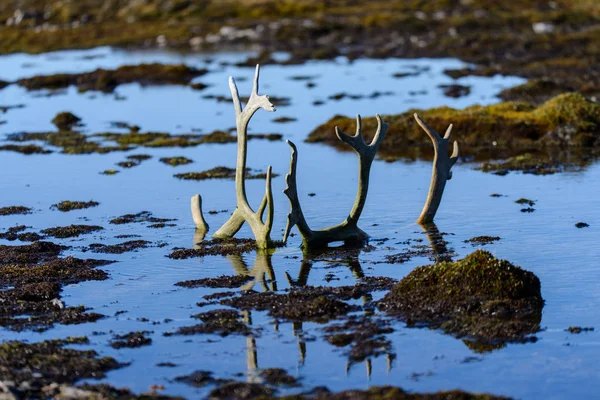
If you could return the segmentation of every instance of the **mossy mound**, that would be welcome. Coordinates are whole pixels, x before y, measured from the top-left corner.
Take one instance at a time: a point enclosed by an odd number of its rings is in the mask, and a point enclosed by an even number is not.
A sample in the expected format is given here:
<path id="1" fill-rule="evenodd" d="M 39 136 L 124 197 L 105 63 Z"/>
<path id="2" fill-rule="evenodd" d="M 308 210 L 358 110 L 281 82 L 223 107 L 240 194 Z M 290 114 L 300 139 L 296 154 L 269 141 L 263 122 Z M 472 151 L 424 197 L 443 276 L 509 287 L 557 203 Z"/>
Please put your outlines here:
<path id="1" fill-rule="evenodd" d="M 154 63 L 153 64 L 127 65 L 114 70 L 98 69 L 92 72 L 77 74 L 58 74 L 20 79 L 16 83 L 30 90 L 49 89 L 53 90 L 65 88 L 73 85 L 78 87 L 79 92 L 85 92 L 91 90 L 111 93 L 119 85 L 137 82 L 142 85 L 154 85 L 173 84 L 186 85 L 195 77 L 202 75 L 208 72 L 183 65 L 166 65 Z"/>
<path id="2" fill-rule="evenodd" d="M 410 325 L 423 325 L 443 330 L 458 337 L 469 337 L 476 341 L 486 343 L 523 342 L 535 339 L 530 336 L 538 331 L 544 302 L 541 296 L 540 281 L 533 273 L 524 270 L 506 261 L 497 259 L 489 252 L 479 250 L 456 262 L 445 262 L 417 268 L 403 279 L 378 303 L 378 307 L 389 314 L 400 317 Z"/>
<path id="3" fill-rule="evenodd" d="M 554 97 L 538 107 L 528 103 L 508 102 L 487 106 L 474 106 L 461 110 L 443 107 L 426 110 L 413 110 L 400 114 L 383 117 L 389 125 L 387 136 L 378 150 L 385 159 L 407 158 L 430 157 L 433 153 L 430 139 L 414 121 L 413 113 L 418 112 L 422 119 L 441 133 L 451 122 L 454 126 L 454 139 L 460 142 L 461 156 L 471 158 L 487 160 L 491 157 L 503 158 L 524 153 L 536 149 L 540 150 L 558 148 L 565 146 L 590 149 L 600 147 L 600 104 L 592 101 L 577 93 L 567 93 Z M 355 129 L 355 120 L 351 118 L 336 116 L 310 133 L 307 142 L 323 142 L 343 149 L 348 148 L 335 137 L 334 127 L 338 126 L 342 131 L 351 131 Z M 377 127 L 376 118 L 364 118 L 363 123 L 363 131 L 369 141 Z"/>

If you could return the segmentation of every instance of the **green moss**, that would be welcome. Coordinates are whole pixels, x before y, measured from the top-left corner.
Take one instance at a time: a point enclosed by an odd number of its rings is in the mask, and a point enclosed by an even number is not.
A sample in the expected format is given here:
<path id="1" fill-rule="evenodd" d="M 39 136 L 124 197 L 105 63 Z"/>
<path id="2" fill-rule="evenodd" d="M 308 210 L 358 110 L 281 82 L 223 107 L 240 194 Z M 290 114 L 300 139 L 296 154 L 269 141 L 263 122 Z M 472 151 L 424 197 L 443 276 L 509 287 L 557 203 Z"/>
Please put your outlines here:
<path id="1" fill-rule="evenodd" d="M 52 340 L 35 343 L 27 343 L 11 341 L 0 344 L 0 370 L 5 381 L 11 381 L 15 383 L 16 391 L 26 397 L 45 398 L 41 387 L 55 383 L 73 383 L 80 379 L 90 378 L 99 379 L 105 377 L 105 373 L 124 366 L 111 357 L 100 357 L 94 350 L 77 350 L 64 347 L 75 344 L 89 344 L 88 338 L 82 337 L 70 337 L 62 340 Z"/>
<path id="2" fill-rule="evenodd" d="M 234 310 L 224 309 L 217 309 L 191 316 L 194 318 L 199 319 L 204 323 L 191 326 L 183 327 L 172 333 L 170 332 L 165 333 L 165 336 L 178 335 L 213 334 L 217 334 L 224 337 L 231 334 L 248 335 L 253 333 L 251 329 L 242 321 L 242 317 L 240 313 Z"/>
<path id="3" fill-rule="evenodd" d="M 405 113 L 383 117 L 389 126 L 386 138 L 378 150 L 383 157 L 393 159 L 403 157 L 414 158 L 432 154 L 430 140 L 413 119 L 413 113 L 416 112 L 435 129 L 442 132 L 451 122 L 454 126 L 454 138 L 460 142 L 461 156 L 468 157 L 478 157 L 503 156 L 527 152 L 530 148 L 552 149 L 562 146 L 570 146 L 575 148 L 600 146 L 600 105 L 576 93 L 568 93 L 557 96 L 537 107 L 528 103 L 508 102 L 487 106 L 474 106 L 459 110 L 443 107 L 424 110 L 412 110 Z M 333 127 L 338 126 L 343 132 L 351 132 L 356 128 L 354 119 L 341 116 L 336 116 L 310 133 L 307 142 L 323 142 L 343 149 L 347 147 L 336 138 Z M 363 131 L 369 141 L 376 130 L 376 118 L 364 118 L 363 123 Z M 518 162 L 527 160 L 517 158 Z M 591 140 L 579 140 L 591 137 Z"/>
<path id="4" fill-rule="evenodd" d="M 192 160 L 185 157 L 180 156 L 178 157 L 165 157 L 160 159 L 160 163 L 161 162 L 168 165 L 175 166 L 186 165 L 194 162 Z"/>
<path id="5" fill-rule="evenodd" d="M 68 131 L 72 129 L 72 128 L 80 123 L 81 119 L 75 115 L 69 112 L 60 112 L 53 118 L 52 123 L 60 130 L 64 130 Z"/>
<path id="6" fill-rule="evenodd" d="M 151 212 L 147 211 L 143 211 L 136 214 L 126 214 L 122 216 L 111 219 L 109 223 L 119 225 L 123 224 L 136 223 L 163 223 L 173 221 L 176 219 L 172 219 L 164 218 L 154 217 Z"/>
<path id="7" fill-rule="evenodd" d="M 200 172 L 192 172 L 176 174 L 174 176 L 179 179 L 186 180 L 197 180 L 220 179 L 235 179 L 235 169 L 222 166 L 218 166 L 209 170 Z M 247 168 L 246 171 L 245 179 L 266 179 L 266 173 L 251 173 L 251 169 Z M 276 174 L 270 174 L 273 178 L 279 176 Z"/>
<path id="8" fill-rule="evenodd" d="M 519 198 L 521 199 L 515 200 L 516 205 L 517 204 L 524 205 L 524 204 L 530 206 L 534 206 L 536 202 L 532 200 L 524 198 Z"/>
<path id="9" fill-rule="evenodd" d="M 152 332 L 145 331 L 139 331 L 137 332 L 132 332 L 122 335 L 115 335 L 110 343 L 110 346 L 116 349 L 127 348 L 136 348 L 149 345 L 152 343 L 152 339 L 145 336 Z"/>
<path id="10" fill-rule="evenodd" d="M 0 216 L 13 215 L 21 215 L 30 214 L 32 211 L 32 209 L 24 206 L 7 206 L 9 207 L 4 207 L 0 208 Z"/>
<path id="11" fill-rule="evenodd" d="M 485 245 L 493 243 L 501 239 L 500 237 L 496 236 L 489 236 L 485 235 L 487 236 L 480 236 L 474 237 L 464 241 L 466 243 L 470 243 L 475 246 L 480 245 Z"/>
<path id="12" fill-rule="evenodd" d="M 460 337 L 467 336 L 477 341 L 488 343 L 519 342 L 532 340 L 531 335 L 538 331 L 544 302 L 541 296 L 539 279 L 532 273 L 513 265 L 507 261 L 497 259 L 488 252 L 479 250 L 456 262 L 444 262 L 415 269 L 395 286 L 379 303 L 380 308 L 390 314 L 398 316 L 412 324 L 424 324 L 434 328 L 441 328 L 446 332 Z"/>
<path id="13" fill-rule="evenodd" d="M 4 145 L 0 146 L 0 151 L 12 151 L 28 155 L 35 154 L 49 154 L 53 152 L 45 149 L 39 146 L 31 144 L 27 145 L 15 145 L 11 144 L 9 145 Z"/>
<path id="14" fill-rule="evenodd" d="M 105 229 L 100 226 L 88 225 L 71 225 L 69 226 L 48 228 L 41 231 L 42 234 L 58 238 L 70 238 L 99 231 Z"/>
<path id="15" fill-rule="evenodd" d="M 84 202 L 80 201 L 62 201 L 62 202 L 52 205 L 51 208 L 64 212 L 75 210 L 85 209 L 98 206 L 100 203 L 93 201 Z"/>
<path id="16" fill-rule="evenodd" d="M 511 157 L 506 160 L 499 162 L 484 162 L 477 169 L 482 171 L 496 174 L 502 176 L 506 175 L 511 171 L 519 171 L 526 174 L 541 175 L 551 175 L 557 173 L 568 171 L 580 171 L 588 162 L 588 157 L 584 156 L 580 158 L 576 157 L 569 158 L 561 157 L 552 158 L 547 155 L 534 155 L 530 153 L 526 153 L 518 156 Z"/>

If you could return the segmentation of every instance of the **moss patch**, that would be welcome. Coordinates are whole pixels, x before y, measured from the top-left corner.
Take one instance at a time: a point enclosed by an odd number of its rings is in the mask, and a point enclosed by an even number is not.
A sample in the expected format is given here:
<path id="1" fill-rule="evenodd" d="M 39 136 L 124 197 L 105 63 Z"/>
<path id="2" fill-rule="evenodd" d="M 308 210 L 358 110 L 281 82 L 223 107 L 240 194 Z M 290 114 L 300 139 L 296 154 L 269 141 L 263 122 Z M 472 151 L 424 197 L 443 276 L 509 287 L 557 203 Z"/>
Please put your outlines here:
<path id="1" fill-rule="evenodd" d="M 231 334 L 248 335 L 252 334 L 252 330 L 241 320 L 241 314 L 234 310 L 222 309 L 218 309 L 191 316 L 194 318 L 199 319 L 204 322 L 193 326 L 183 327 L 172 333 L 170 332 L 165 333 L 165 336 L 178 335 L 213 334 L 217 334 L 224 337 Z"/>
<path id="2" fill-rule="evenodd" d="M 80 379 L 90 378 L 99 379 L 104 378 L 106 372 L 117 369 L 124 366 L 111 357 L 100 357 L 94 350 L 75 350 L 64 347 L 68 345 L 90 343 L 86 337 L 71 337 L 63 340 L 52 340 L 36 343 L 27 343 L 11 341 L 0 344 L 0 370 L 4 380 L 14 382 L 16 391 L 27 398 L 45 398 L 42 388 L 53 383 L 73 383 Z"/>
<path id="3" fill-rule="evenodd" d="M 23 225 L 18 225 L 7 229 L 7 231 L 0 233 L 0 238 L 6 240 L 13 241 L 17 240 L 25 242 L 31 242 L 40 240 L 42 237 L 38 234 L 34 232 L 23 232 L 28 228 Z"/>
<path id="4" fill-rule="evenodd" d="M 178 157 L 164 157 L 160 159 L 160 163 L 161 162 L 168 165 L 175 166 L 186 165 L 194 162 L 192 160 L 185 157 L 180 156 Z"/>
<path id="5" fill-rule="evenodd" d="M 88 225 L 72 225 L 68 226 L 49 228 L 42 230 L 41 233 L 48 236 L 59 238 L 67 238 L 78 237 L 82 235 L 103 230 L 104 228 L 100 226 Z"/>
<path id="6" fill-rule="evenodd" d="M 461 337 L 466 336 L 485 343 L 521 342 L 532 340 L 531 335 L 539 331 L 542 309 L 544 302 L 541 296 L 539 279 L 532 273 L 524 270 L 506 261 L 496 259 L 489 252 L 478 250 L 462 260 L 455 262 L 444 262 L 415 269 L 391 290 L 378 304 L 379 308 L 406 321 L 410 325 L 423 325 L 442 329 L 447 333 Z"/>
<path id="7" fill-rule="evenodd" d="M 81 122 L 81 118 L 80 118 L 73 114 L 69 112 L 61 112 L 55 116 L 52 122 L 59 130 L 71 130 L 75 126 L 77 126 Z"/>
<path id="8" fill-rule="evenodd" d="M 12 151 L 27 155 L 38 154 L 49 154 L 53 152 L 36 145 L 31 144 L 27 145 L 18 145 L 10 144 L 8 145 L 4 145 L 0 146 L 0 151 Z"/>
<path id="9" fill-rule="evenodd" d="M 30 214 L 32 211 L 32 209 L 24 206 L 7 206 L 9 207 L 4 207 L 0 208 L 0 214 L 1 216 L 12 215 L 21 215 Z"/>
<path id="10" fill-rule="evenodd" d="M 122 216 L 111 219 L 109 223 L 117 225 L 133 223 L 154 223 L 152 224 L 174 221 L 177 219 L 170 219 L 164 218 L 154 217 L 152 213 L 148 211 L 144 211 L 134 214 L 126 214 Z"/>
<path id="11" fill-rule="evenodd" d="M 0 291 L 0 325 L 16 331 L 31 329 L 38 331 L 43 331 L 52 327 L 55 323 L 66 324 L 76 324 L 95 321 L 104 317 L 98 313 L 87 313 L 85 307 L 67 307 L 60 299 L 60 293 L 63 285 L 76 283 L 91 280 L 102 280 L 107 279 L 107 274 L 95 267 L 109 263 L 101 260 L 83 260 L 71 257 L 63 258 L 57 257 L 63 248 L 48 242 L 36 242 L 30 245 L 18 246 L 0 246 L 0 286 L 6 289 Z"/>
<path id="12" fill-rule="evenodd" d="M 270 316 L 274 318 L 295 321 L 311 321 L 323 323 L 347 314 L 360 308 L 356 306 L 352 306 L 336 298 L 329 293 L 305 291 L 306 290 L 293 290 L 284 294 L 279 294 L 271 292 L 245 292 L 242 296 L 223 300 L 220 302 L 222 304 L 243 310 L 248 310 L 267 311 Z"/>
<path id="13" fill-rule="evenodd" d="M 256 243 L 254 239 L 246 239 L 229 238 L 225 239 L 212 239 L 198 243 L 194 249 L 176 249 L 167 257 L 174 259 L 184 259 L 196 257 L 201 257 L 215 255 L 238 255 L 257 250 Z M 274 245 L 277 247 L 282 247 L 285 245 L 280 241 L 273 241 Z"/>
<path id="14" fill-rule="evenodd" d="M 474 246 L 481 245 L 485 245 L 493 243 L 501 239 L 500 237 L 496 236 L 477 236 L 464 241 L 466 243 L 470 243 Z"/>
<path id="15" fill-rule="evenodd" d="M 348 347 L 347 356 L 351 362 L 359 362 L 364 360 L 369 357 L 376 357 L 383 354 L 393 354 L 391 351 L 391 341 L 384 336 L 394 331 L 391 327 L 389 321 L 378 318 L 372 318 L 364 317 L 351 317 L 343 323 L 329 325 L 322 330 L 326 333 L 325 338 L 331 344 L 338 347 Z"/>
<path id="16" fill-rule="evenodd" d="M 176 286 L 184 287 L 189 288 L 206 287 L 213 288 L 240 288 L 243 284 L 253 280 L 253 277 L 240 275 L 231 276 L 223 275 L 215 278 L 207 278 L 195 280 L 189 280 L 175 283 Z"/>
<path id="17" fill-rule="evenodd" d="M 145 336 L 152 332 L 145 331 L 139 331 L 137 332 L 132 332 L 122 335 L 115 335 L 110 343 L 110 346 L 116 349 L 127 348 L 136 348 L 149 345 L 152 343 L 152 339 Z"/>
<path id="18" fill-rule="evenodd" d="M 176 174 L 174 176 L 179 179 L 186 180 L 197 180 L 220 179 L 235 179 L 236 170 L 234 168 L 230 168 L 222 166 L 219 166 L 206 171 L 198 172 L 192 172 Z M 245 179 L 266 179 L 266 173 L 252 173 L 250 168 L 246 168 Z M 271 173 L 271 175 L 273 178 L 279 175 Z"/>
<path id="19" fill-rule="evenodd" d="M 61 74 L 31 77 L 18 80 L 17 84 L 29 90 L 51 89 L 53 90 L 65 88 L 71 86 L 76 86 L 81 93 L 91 90 L 109 93 L 121 84 L 138 83 L 144 86 L 149 85 L 157 85 L 172 84 L 187 85 L 195 77 L 205 74 L 207 70 L 201 70 L 183 65 L 166 65 L 155 63 L 153 64 L 144 64 L 118 67 L 120 68 L 113 70 L 98 69 L 92 72 L 77 74 Z"/>
<path id="20" fill-rule="evenodd" d="M 135 250 L 146 248 L 150 246 L 151 242 L 143 240 L 134 240 L 112 245 L 108 245 L 96 243 L 90 244 L 89 248 L 95 253 L 116 254 L 121 254 L 126 252 L 137 251 Z"/>
<path id="21" fill-rule="evenodd" d="M 62 201 L 62 202 L 52 205 L 50 209 L 55 209 L 62 212 L 68 212 L 74 210 L 86 209 L 89 208 L 96 207 L 101 203 L 94 201 L 89 201 L 85 202 L 81 201 Z"/>
<path id="22" fill-rule="evenodd" d="M 523 170 L 533 173 L 549 173 L 556 172 L 549 155 L 540 156 L 524 155 L 533 149 L 546 151 L 567 147 L 583 151 L 597 148 L 600 144 L 600 105 L 576 93 L 568 93 L 557 96 L 537 107 L 528 103 L 508 102 L 487 106 L 472 106 L 460 111 L 446 107 L 423 110 L 413 110 L 400 114 L 388 116 L 384 118 L 389 125 L 388 134 L 379 149 L 380 154 L 386 159 L 431 157 L 431 142 L 414 120 L 412 113 L 416 112 L 434 128 L 441 132 L 450 123 L 454 124 L 455 137 L 460 143 L 462 156 L 478 159 L 501 158 L 517 155 L 523 155 L 511 161 L 512 168 Z M 346 147 L 335 136 L 334 127 L 339 126 L 342 131 L 353 131 L 355 122 L 352 118 L 336 116 L 310 133 L 307 142 L 323 142 L 342 149 Z M 363 122 L 363 130 L 368 138 L 376 131 L 376 118 L 365 118 Z M 484 166 L 484 170 L 510 169 L 509 164 L 497 167 L 491 164 Z M 564 165 L 566 160 L 561 160 L 559 164 Z"/>

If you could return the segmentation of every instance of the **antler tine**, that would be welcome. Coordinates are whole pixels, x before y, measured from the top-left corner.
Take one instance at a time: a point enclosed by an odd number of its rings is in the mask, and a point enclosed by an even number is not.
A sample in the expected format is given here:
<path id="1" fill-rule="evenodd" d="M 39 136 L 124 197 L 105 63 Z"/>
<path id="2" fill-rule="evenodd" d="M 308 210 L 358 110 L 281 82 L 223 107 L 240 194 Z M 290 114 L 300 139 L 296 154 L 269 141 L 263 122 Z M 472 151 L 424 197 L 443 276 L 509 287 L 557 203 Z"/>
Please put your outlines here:
<path id="1" fill-rule="evenodd" d="M 442 139 L 440 135 L 419 117 L 417 113 L 414 113 L 414 117 L 419 126 L 425 131 L 435 144 L 436 143 L 438 142 Z"/>
<path id="2" fill-rule="evenodd" d="M 387 123 L 383 122 L 381 116 L 378 114 L 376 114 L 376 118 L 378 125 L 376 132 L 374 136 L 369 145 L 369 147 L 373 148 L 375 152 L 376 151 L 383 140 L 384 136 L 387 131 L 388 125 Z"/>
<path id="3" fill-rule="evenodd" d="M 453 146 L 453 150 L 452 154 L 450 158 L 450 168 L 457 162 L 459 154 L 459 145 L 457 141 L 454 141 Z"/>
<path id="4" fill-rule="evenodd" d="M 242 107 L 238 89 L 235 81 L 232 75 L 229 78 L 229 85 L 232 96 L 233 101 L 236 114 L 236 115 L 240 115 L 242 111 Z"/>
<path id="5" fill-rule="evenodd" d="M 442 138 L 431 128 L 423 121 L 422 121 L 415 112 L 414 116 L 417 122 L 425 131 L 432 140 L 434 147 L 434 159 L 432 167 L 432 175 L 427 198 L 424 206 L 417 222 L 421 224 L 427 224 L 433 222 L 436 213 L 441 202 L 446 182 L 452 178 L 452 173 L 451 168 L 457 162 L 459 151 L 458 142 L 454 141 L 452 156 L 448 156 L 448 148 L 449 140 L 453 126 L 452 124 L 449 125 L 443 138 Z"/>
<path id="6" fill-rule="evenodd" d="M 274 206 L 273 202 L 272 185 L 272 166 L 269 165 L 267 170 L 266 181 L 266 192 L 265 194 L 267 202 L 267 214 L 266 218 L 265 225 L 269 231 L 271 230 L 273 223 Z M 261 219 L 262 221 L 262 214 Z"/>
<path id="7" fill-rule="evenodd" d="M 255 70 L 255 74 L 253 82 L 252 94 L 254 94 L 258 95 L 259 86 L 260 66 L 261 65 L 257 64 Z"/>
<path id="8" fill-rule="evenodd" d="M 360 138 L 362 138 L 362 119 L 359 113 L 356 116 L 356 130 L 355 137 Z"/>
<path id="9" fill-rule="evenodd" d="M 447 129 L 443 138 L 447 140 L 449 139 L 453 128 L 453 124 L 450 124 Z"/>
<path id="10" fill-rule="evenodd" d="M 202 207 L 202 200 L 201 195 L 197 194 L 191 197 L 191 210 L 194 223 L 197 231 L 204 234 L 208 232 L 209 227 L 205 220 L 203 216 Z"/>
<path id="11" fill-rule="evenodd" d="M 337 125 L 335 128 L 335 133 L 339 140 L 347 144 L 353 148 L 356 152 L 360 154 L 359 147 L 362 142 L 364 145 L 364 140 L 362 136 L 362 121 L 361 117 L 357 113 L 356 122 L 356 131 L 355 135 L 351 136 L 344 133 Z"/>

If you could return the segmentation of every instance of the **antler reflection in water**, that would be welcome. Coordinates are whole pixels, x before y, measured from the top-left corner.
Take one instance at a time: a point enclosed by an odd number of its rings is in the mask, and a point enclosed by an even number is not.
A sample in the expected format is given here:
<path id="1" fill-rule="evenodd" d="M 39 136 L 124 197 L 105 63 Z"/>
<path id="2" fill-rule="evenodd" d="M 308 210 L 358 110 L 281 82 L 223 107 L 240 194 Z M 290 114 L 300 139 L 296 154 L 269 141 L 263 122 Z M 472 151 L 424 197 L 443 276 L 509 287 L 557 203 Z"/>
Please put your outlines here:
<path id="1" fill-rule="evenodd" d="M 420 225 L 422 229 L 426 235 L 432 250 L 432 255 L 433 260 L 437 262 L 446 261 L 452 261 L 453 251 L 447 247 L 448 242 L 444 238 L 442 233 L 440 233 L 439 229 L 435 223 L 431 222 L 432 223 L 424 224 Z"/>

